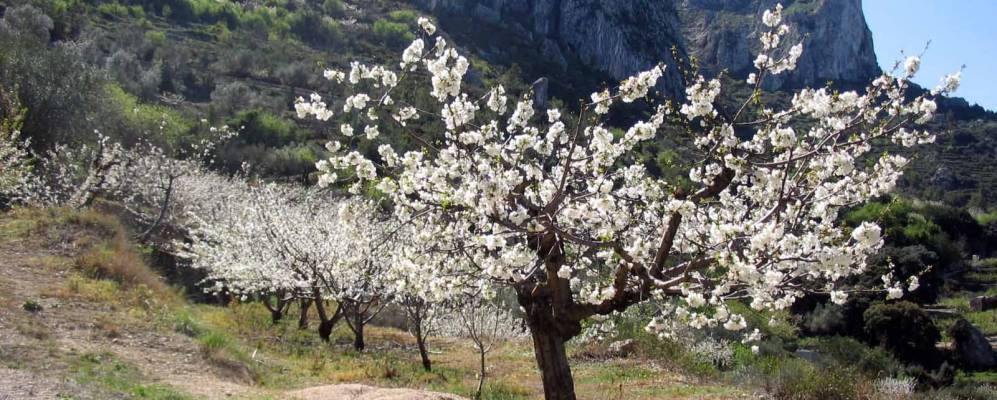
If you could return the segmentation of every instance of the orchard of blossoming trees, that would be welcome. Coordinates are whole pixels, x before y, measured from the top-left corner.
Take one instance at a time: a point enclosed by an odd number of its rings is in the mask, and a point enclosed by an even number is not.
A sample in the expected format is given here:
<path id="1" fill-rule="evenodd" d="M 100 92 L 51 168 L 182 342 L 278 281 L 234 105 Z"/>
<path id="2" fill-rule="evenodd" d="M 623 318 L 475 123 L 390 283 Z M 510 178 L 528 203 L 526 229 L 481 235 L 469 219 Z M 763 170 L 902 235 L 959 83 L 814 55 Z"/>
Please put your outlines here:
<path id="1" fill-rule="evenodd" d="M 349 72 L 326 70 L 325 77 L 348 86 L 352 92 L 339 110 L 317 94 L 296 103 L 297 114 L 325 121 L 342 114 L 341 139 L 326 146 L 335 156 L 318 163 L 322 185 L 348 185 L 354 195 L 373 185 L 390 200 L 393 218 L 414 231 L 404 249 L 379 254 L 396 266 L 413 266 L 407 277 L 432 295 L 511 286 L 525 314 L 547 400 L 576 398 L 564 343 L 580 334 L 583 321 L 646 302 L 656 305 L 660 313 L 646 328 L 666 335 L 674 323 L 686 323 L 695 327 L 720 326 L 733 331 L 746 329 L 745 319 L 725 306 L 728 299 L 746 299 L 754 309 L 782 310 L 808 292 L 830 293 L 836 303 L 848 298 L 842 279 L 864 271 L 867 257 L 882 245 L 880 227 L 868 222 L 850 230 L 837 225 L 840 210 L 891 191 L 908 159 L 878 151 L 891 146 L 909 147 L 934 141 L 933 134 L 917 127 L 931 120 L 936 109 L 933 97 L 957 89 L 960 74 L 949 75 L 935 90 L 909 100 L 905 92 L 920 63 L 913 56 L 894 74 L 883 74 L 862 92 L 826 89 L 800 89 L 786 109 L 769 109 L 759 96 L 765 78 L 794 69 L 803 45 L 784 46 L 781 41 L 790 28 L 782 24 L 781 6 L 764 13 L 759 55 L 748 81 L 755 91 L 735 109 L 718 109 L 715 103 L 723 89 L 720 80 L 693 76 L 683 98 L 666 103 L 648 96 L 666 65 L 657 66 L 592 95 L 574 110 L 537 110 L 529 92 L 510 100 L 502 86 L 490 88 L 481 96 L 472 95 L 464 82 L 470 62 L 441 36 L 429 21 L 420 20 L 424 35 L 405 50 L 398 68 L 354 63 Z M 656 179 L 629 157 L 639 144 L 655 139 L 665 125 L 682 126 L 695 146 L 695 162 L 688 166 L 690 185 Z M 402 128 L 422 147 L 400 154 L 387 143 L 377 147 L 379 157 L 369 158 L 357 150 L 361 143 L 377 141 L 383 123 Z M 643 101 L 650 103 L 650 115 L 616 135 L 606 121 L 615 105 Z M 422 85 L 437 102 L 433 109 L 417 108 L 398 84 L 409 81 Z M 904 284 L 885 278 L 891 296 L 904 293 Z M 440 126 L 440 132 L 426 132 L 422 126 Z"/>
<path id="2" fill-rule="evenodd" d="M 405 50 L 397 67 L 353 63 L 350 71 L 325 70 L 325 78 L 344 85 L 351 95 L 335 103 L 318 94 L 296 101 L 297 116 L 339 121 L 340 140 L 326 145 L 333 157 L 318 163 L 320 187 L 310 188 L 218 175 L 202 165 L 216 142 L 233 134 L 227 128 L 183 154 L 169 154 L 151 146 L 127 150 L 103 137 L 88 148 L 57 147 L 46 155 L 33 155 L 18 133 L 17 119 L 5 114 L 0 131 L 0 198 L 34 204 L 85 206 L 100 194 L 119 200 L 146 226 L 143 241 L 163 225 L 182 226 L 186 238 L 171 243 L 177 253 L 206 274 L 209 290 L 262 301 L 278 322 L 294 302 L 300 304 L 302 328 L 312 306 L 319 317 L 318 334 L 327 341 L 339 320 L 349 325 L 356 350 L 364 349 L 364 328 L 387 304 L 395 303 L 407 314 L 426 369 L 431 367 L 426 339 L 432 332 L 459 334 L 475 341 L 482 366 L 493 341 L 516 330 L 516 312 L 525 319 L 548 400 L 576 398 L 564 344 L 582 333 L 582 324 L 641 304 L 657 310 L 646 330 L 666 337 L 686 326 L 746 332 L 747 320 L 727 307 L 736 298 L 759 310 L 784 310 L 805 294 L 822 293 L 839 305 L 849 298 L 848 278 L 865 271 L 867 258 L 883 245 L 880 228 L 869 221 L 850 229 L 839 225 L 841 211 L 891 191 L 908 159 L 882 151 L 932 142 L 933 134 L 919 127 L 931 120 L 936 109 L 933 97 L 952 93 L 959 85 L 959 73 L 947 76 L 935 90 L 913 98 L 905 93 L 920 63 L 914 56 L 858 93 L 827 88 L 799 90 L 785 109 L 768 108 L 761 95 L 765 79 L 794 69 L 803 45 L 785 46 L 781 7 L 765 12 L 756 69 L 746 81 L 755 91 L 730 110 L 717 105 L 725 90 L 720 80 L 691 75 L 683 98 L 667 101 L 651 93 L 667 65 L 660 65 L 593 94 L 570 109 L 538 109 L 531 93 L 510 94 L 501 86 L 479 90 L 464 83 L 471 64 L 424 19 L 419 20 L 422 35 Z M 692 149 L 687 180 L 654 178 L 635 157 L 640 146 L 678 129 Z M 888 273 L 880 292 L 897 299 L 918 286 L 916 276 L 898 282 Z M 609 123 L 622 104 L 630 111 L 644 106 L 643 119 L 620 131 Z M 401 150 L 380 142 L 382 131 L 403 132 L 417 147 Z M 512 312 L 491 300 L 510 288 L 521 309 Z M 16 110 L 11 99 L 2 98 L 5 110 Z M 324 186 L 349 187 L 350 196 Z M 377 148 L 377 157 L 366 157 L 364 149 Z M 741 334 L 749 342 L 759 335 Z"/>

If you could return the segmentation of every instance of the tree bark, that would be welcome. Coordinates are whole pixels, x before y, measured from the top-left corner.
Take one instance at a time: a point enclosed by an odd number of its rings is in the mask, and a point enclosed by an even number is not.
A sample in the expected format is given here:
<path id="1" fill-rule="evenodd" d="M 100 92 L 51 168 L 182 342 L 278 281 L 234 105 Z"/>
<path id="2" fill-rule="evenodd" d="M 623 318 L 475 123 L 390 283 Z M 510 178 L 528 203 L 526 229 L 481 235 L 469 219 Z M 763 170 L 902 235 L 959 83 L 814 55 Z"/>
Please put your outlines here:
<path id="1" fill-rule="evenodd" d="M 475 399 L 480 400 L 482 396 L 483 392 L 483 387 L 485 378 L 486 370 L 486 365 L 485 361 L 486 353 L 483 349 L 479 349 L 479 377 L 477 389 L 475 395 Z"/>
<path id="2" fill-rule="evenodd" d="M 168 179 L 168 182 L 157 219 L 152 223 L 142 235 L 140 239 L 140 243 L 147 243 L 153 232 L 162 222 L 165 218 L 168 212 L 170 203 L 172 196 L 176 176 L 170 175 Z"/>
<path id="3" fill-rule="evenodd" d="M 353 326 L 354 338 L 354 349 L 359 352 L 361 352 L 365 349 L 364 332 L 364 322 L 362 316 L 362 314 L 358 313 L 355 321 Z"/>
<path id="4" fill-rule="evenodd" d="M 580 322 L 556 312 L 550 297 L 542 295 L 538 295 L 524 287 L 518 287 L 518 301 L 526 312 L 526 321 L 533 340 L 536 361 L 541 374 L 546 400 L 575 400 L 576 396 L 571 372 L 565 348 L 566 341 L 582 332 Z"/>
<path id="5" fill-rule="evenodd" d="M 325 342 L 329 342 L 333 328 L 342 316 L 342 304 L 337 305 L 337 308 L 331 318 L 328 314 L 326 310 L 324 301 L 321 297 L 316 289 L 314 292 L 314 297 L 313 301 L 315 305 L 320 321 L 318 328 L 318 332 L 321 339 Z"/>
<path id="6" fill-rule="evenodd" d="M 417 343 L 423 366 L 425 371 L 430 372 L 432 371 L 431 362 L 428 351 L 428 347 L 426 344 L 426 338 L 422 335 L 421 331 L 417 331 L 416 337 Z"/>
<path id="7" fill-rule="evenodd" d="M 284 314 L 287 309 L 289 302 L 282 297 L 283 293 L 279 291 L 276 295 L 276 304 L 271 303 L 270 295 L 266 295 L 262 296 L 262 302 L 271 314 L 271 320 L 273 325 L 277 325 L 283 318 Z"/>
<path id="8" fill-rule="evenodd" d="M 299 303 L 300 305 L 300 312 L 298 324 L 298 328 L 302 330 L 307 329 L 310 324 L 308 312 L 313 300 L 309 299 L 300 299 Z"/>
<path id="9" fill-rule="evenodd" d="M 553 332 L 539 331 L 531 327 L 531 333 L 533 338 L 535 355 L 541 372 L 545 396 L 545 400 L 575 400 L 576 396 L 574 391 L 573 380 L 565 349 L 565 340 Z"/>

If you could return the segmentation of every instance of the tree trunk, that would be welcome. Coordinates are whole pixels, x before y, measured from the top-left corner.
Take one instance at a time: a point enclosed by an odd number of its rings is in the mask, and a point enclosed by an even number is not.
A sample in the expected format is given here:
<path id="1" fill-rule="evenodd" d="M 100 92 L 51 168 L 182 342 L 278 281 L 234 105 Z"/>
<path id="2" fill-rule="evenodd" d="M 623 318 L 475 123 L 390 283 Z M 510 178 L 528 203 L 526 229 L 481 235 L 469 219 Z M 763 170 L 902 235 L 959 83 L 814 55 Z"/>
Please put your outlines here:
<path id="1" fill-rule="evenodd" d="M 552 330 L 541 330 L 531 325 L 530 329 L 533 340 L 536 360 L 541 373 L 546 400 L 575 400 L 575 395 L 573 381 L 565 349 L 565 340 Z"/>
<path id="2" fill-rule="evenodd" d="M 262 302 L 271 314 L 271 320 L 273 325 L 277 325 L 282 319 L 286 308 L 286 302 L 280 298 L 281 294 L 278 292 L 275 306 L 271 301 L 270 295 L 265 295 L 261 297 Z"/>
<path id="3" fill-rule="evenodd" d="M 308 312 L 310 307 L 312 303 L 312 299 L 300 299 L 299 303 L 300 305 L 300 312 L 298 324 L 298 328 L 302 330 L 307 329 L 310 324 Z"/>
<path id="4" fill-rule="evenodd" d="M 475 400 L 480 400 L 482 396 L 486 370 L 486 366 L 485 359 L 486 353 L 483 349 L 479 349 L 479 377 L 477 389 L 475 395 Z"/>
<path id="5" fill-rule="evenodd" d="M 176 176 L 170 174 L 161 207 L 157 219 L 152 223 L 142 235 L 140 239 L 140 243 L 147 243 L 153 232 L 162 222 L 165 218 L 168 212 L 170 203 L 172 196 L 174 184 Z"/>
<path id="6" fill-rule="evenodd" d="M 426 338 L 422 334 L 420 330 L 416 335 L 417 343 L 423 366 L 425 371 L 430 372 L 432 371 L 431 365 L 431 361 L 429 357 L 428 348 L 426 344 Z"/>
<path id="7" fill-rule="evenodd" d="M 562 314 L 555 313 L 555 309 L 551 302 L 552 298 L 542 295 L 536 296 L 530 291 L 517 287 L 518 301 L 526 313 L 526 321 L 532 337 L 536 361 L 541 374 L 546 400 L 576 400 L 573 381 L 565 347 L 565 342 L 581 332 L 581 325 L 579 321 L 568 319 Z"/>
<path id="8" fill-rule="evenodd" d="M 318 332 L 321 339 L 325 342 L 329 342 L 330 340 L 331 334 L 336 322 L 335 320 L 324 320 L 320 322 L 318 328 Z"/>
<path id="9" fill-rule="evenodd" d="M 325 342 L 329 342 L 333 328 L 342 316 L 342 304 L 337 305 L 337 308 L 331 318 L 327 313 L 324 301 L 318 293 L 316 288 L 313 301 L 315 305 L 320 321 L 318 332 L 321 339 Z"/>
<path id="10" fill-rule="evenodd" d="M 361 352 L 365 349 L 364 332 L 364 324 L 361 317 L 356 319 L 358 320 L 354 322 L 354 330 L 353 328 L 355 338 L 354 343 L 354 349 Z"/>

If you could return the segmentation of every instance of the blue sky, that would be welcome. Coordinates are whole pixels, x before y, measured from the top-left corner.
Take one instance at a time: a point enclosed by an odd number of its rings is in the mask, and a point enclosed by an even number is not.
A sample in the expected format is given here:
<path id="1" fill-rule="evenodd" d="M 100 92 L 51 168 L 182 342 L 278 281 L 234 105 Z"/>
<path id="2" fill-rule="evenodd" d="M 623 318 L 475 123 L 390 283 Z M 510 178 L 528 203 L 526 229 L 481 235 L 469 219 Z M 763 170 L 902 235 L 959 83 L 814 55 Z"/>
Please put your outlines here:
<path id="1" fill-rule="evenodd" d="M 873 34 L 876 52 L 881 66 L 886 70 L 891 69 L 895 61 L 906 57 L 901 54 L 919 54 L 930 40 L 930 45 L 922 60 L 922 68 L 916 80 L 921 85 L 930 88 L 936 85 L 940 77 L 957 70 L 965 64 L 962 85 L 955 95 L 966 98 L 970 103 L 977 103 L 991 110 L 997 110 L 997 0 L 863 0 L 863 6 L 867 22 Z"/>

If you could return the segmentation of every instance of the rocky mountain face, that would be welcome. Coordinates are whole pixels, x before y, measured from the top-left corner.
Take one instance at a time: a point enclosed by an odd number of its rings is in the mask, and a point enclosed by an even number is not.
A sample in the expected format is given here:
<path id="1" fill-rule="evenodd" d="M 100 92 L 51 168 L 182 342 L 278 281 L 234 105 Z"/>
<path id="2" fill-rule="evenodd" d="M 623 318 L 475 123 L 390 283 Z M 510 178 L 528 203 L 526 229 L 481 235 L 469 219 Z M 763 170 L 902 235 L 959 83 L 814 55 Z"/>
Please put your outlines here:
<path id="1" fill-rule="evenodd" d="M 615 79 L 621 79 L 660 63 L 670 65 L 661 88 L 673 93 L 683 86 L 673 55 L 684 59 L 695 58 L 705 74 L 714 75 L 724 69 L 739 77 L 746 76 L 751 70 L 761 28 L 761 14 L 780 0 L 414 0 L 418 5 L 440 17 L 445 29 L 451 30 L 447 22 L 461 21 L 463 29 L 498 29 L 495 34 L 512 35 L 533 47 L 545 62 L 553 62 L 565 70 L 580 67 L 593 68 Z M 843 84 L 866 82 L 879 72 L 870 31 L 865 22 L 860 0 L 781 0 L 785 9 L 785 20 L 794 29 L 787 39 L 794 43 L 803 40 L 805 48 L 797 70 L 770 82 L 772 89 L 819 85 L 831 80 Z"/>

